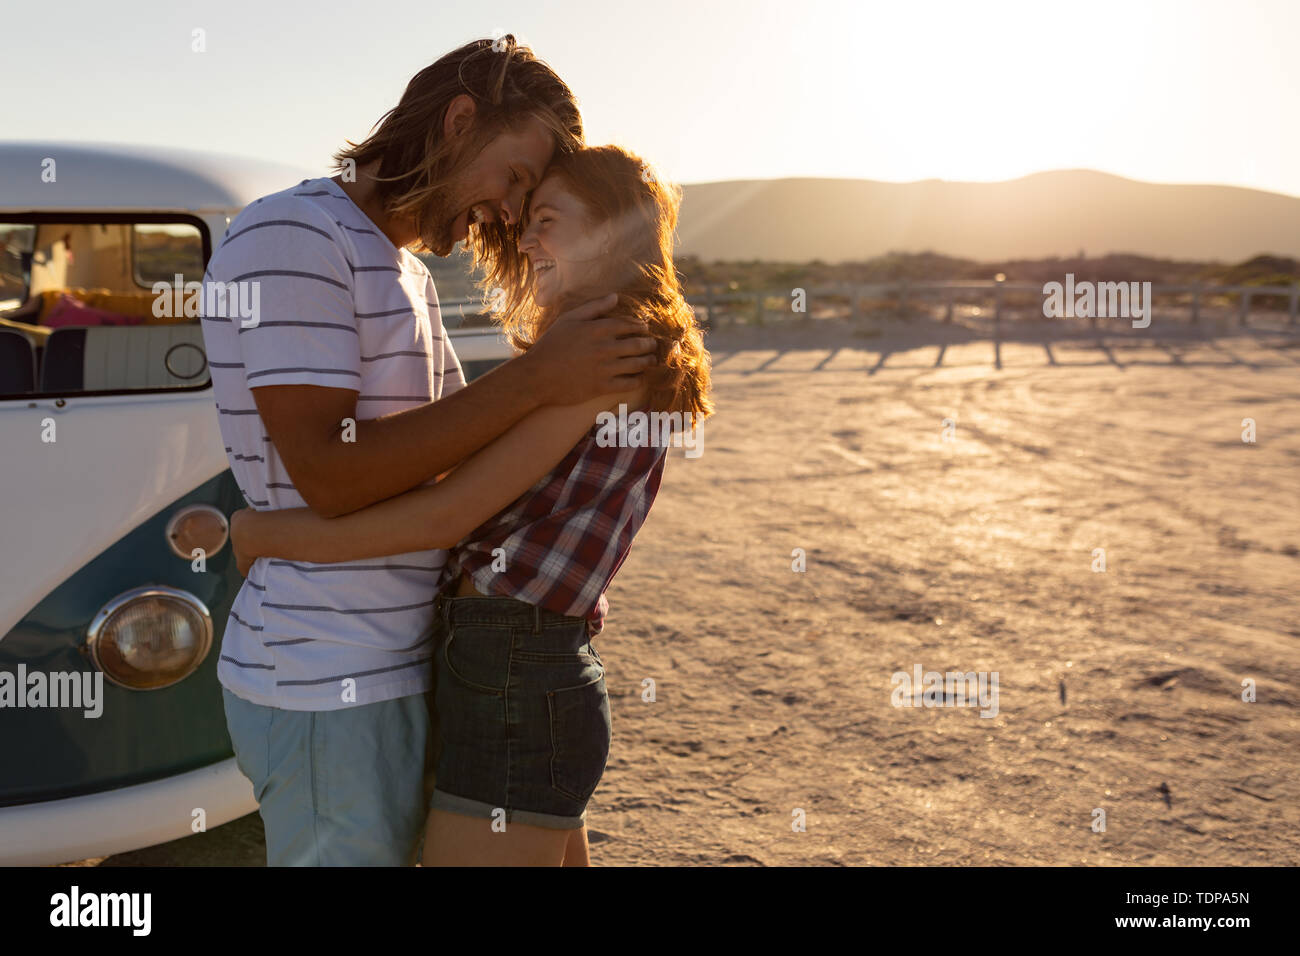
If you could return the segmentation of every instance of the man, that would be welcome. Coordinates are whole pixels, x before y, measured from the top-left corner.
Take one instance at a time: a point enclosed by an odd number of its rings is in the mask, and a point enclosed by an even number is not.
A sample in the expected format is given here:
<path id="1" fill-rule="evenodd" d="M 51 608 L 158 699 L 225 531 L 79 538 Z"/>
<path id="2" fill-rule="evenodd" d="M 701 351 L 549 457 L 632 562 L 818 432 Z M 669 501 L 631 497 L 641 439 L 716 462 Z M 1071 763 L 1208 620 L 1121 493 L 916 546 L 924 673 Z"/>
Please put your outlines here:
<path id="1" fill-rule="evenodd" d="M 569 404 L 628 387 L 652 361 L 653 343 L 631 319 L 600 317 L 614 297 L 568 313 L 528 351 L 467 386 L 442 326 L 432 277 L 407 246 L 445 255 L 474 231 L 474 247 L 514 256 L 515 229 L 527 193 L 539 182 L 555 150 L 582 144 L 581 118 L 569 89 L 547 66 L 509 38 L 470 42 L 421 71 L 369 137 L 336 156 L 344 175 L 310 181 L 252 203 L 232 224 L 209 265 L 208 286 L 255 307 L 251 315 L 217 307 L 202 321 L 222 433 L 234 475 L 247 501 L 259 510 L 308 506 L 324 516 L 339 516 L 433 480 L 542 404 Z M 431 550 L 330 566 L 258 559 L 236 600 L 225 631 L 218 669 L 238 765 L 253 784 L 266 830 L 268 865 L 401 865 L 414 861 L 425 816 L 424 778 L 430 742 L 431 635 L 436 582 L 446 555 Z"/>

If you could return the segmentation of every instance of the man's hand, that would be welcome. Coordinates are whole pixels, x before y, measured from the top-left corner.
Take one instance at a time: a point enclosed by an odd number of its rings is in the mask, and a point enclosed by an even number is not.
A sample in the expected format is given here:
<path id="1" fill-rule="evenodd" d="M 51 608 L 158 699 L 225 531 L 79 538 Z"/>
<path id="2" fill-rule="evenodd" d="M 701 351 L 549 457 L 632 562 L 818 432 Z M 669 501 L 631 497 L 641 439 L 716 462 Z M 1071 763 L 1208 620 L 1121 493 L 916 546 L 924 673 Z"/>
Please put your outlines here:
<path id="1" fill-rule="evenodd" d="M 561 314 L 519 361 L 531 362 L 543 403 L 562 405 L 574 404 L 607 394 L 626 391 L 638 385 L 647 369 L 655 364 L 656 340 L 647 334 L 644 322 L 633 317 L 605 315 L 617 304 L 617 295 L 612 294 Z"/>
<path id="2" fill-rule="evenodd" d="M 369 420 L 358 416 L 356 389 L 310 385 L 266 385 L 251 389 L 259 416 L 292 483 L 309 508 L 324 518 L 341 516 L 410 490 L 448 471 L 543 405 L 568 405 L 637 387 L 655 361 L 656 342 L 637 319 L 601 316 L 618 303 L 614 294 L 563 314 L 532 348 L 437 401 Z M 356 429 L 348 441 L 341 440 L 344 420 L 351 419 Z"/>

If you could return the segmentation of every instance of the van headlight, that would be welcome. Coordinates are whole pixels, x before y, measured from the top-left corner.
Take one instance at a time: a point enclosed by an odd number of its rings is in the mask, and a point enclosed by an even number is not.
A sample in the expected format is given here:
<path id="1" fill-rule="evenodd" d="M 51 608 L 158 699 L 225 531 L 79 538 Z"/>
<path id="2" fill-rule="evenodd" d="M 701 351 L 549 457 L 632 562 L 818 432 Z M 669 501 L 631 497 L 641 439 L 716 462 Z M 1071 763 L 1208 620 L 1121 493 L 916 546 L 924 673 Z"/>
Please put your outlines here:
<path id="1" fill-rule="evenodd" d="M 159 585 L 130 589 L 107 602 L 93 618 L 87 633 L 87 647 L 94 664 L 112 683 L 134 690 L 159 689 L 176 683 L 193 673 L 204 661 L 212 645 L 213 627 L 210 614 L 202 602 L 186 591 Z"/>

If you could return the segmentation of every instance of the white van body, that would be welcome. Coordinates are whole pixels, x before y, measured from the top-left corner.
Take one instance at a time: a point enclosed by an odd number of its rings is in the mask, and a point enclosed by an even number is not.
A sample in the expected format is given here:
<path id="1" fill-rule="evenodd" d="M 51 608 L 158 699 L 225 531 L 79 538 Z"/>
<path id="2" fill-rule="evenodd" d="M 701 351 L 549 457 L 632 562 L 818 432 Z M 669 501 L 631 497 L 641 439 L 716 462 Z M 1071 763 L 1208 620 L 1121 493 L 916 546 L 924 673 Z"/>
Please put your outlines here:
<path id="1" fill-rule="evenodd" d="M 0 507 L 0 668 L 5 667 L 5 640 L 36 606 L 95 558 L 174 502 L 228 470 L 209 381 L 206 387 L 121 394 L 38 394 L 0 399 L 0 475 L 7 499 Z M 209 256 L 236 215 L 251 201 L 311 177 L 310 173 L 270 164 L 156 148 L 54 143 L 0 144 L 0 223 L 35 214 L 180 214 L 200 220 L 208 232 Z M 69 781 L 69 797 L 52 791 L 36 802 L 0 806 L 0 864 L 45 864 L 109 855 L 190 835 L 194 821 L 176 807 L 202 808 L 209 829 L 256 810 L 251 786 L 230 758 L 125 786 L 79 793 L 76 781 Z M 509 346 L 491 330 L 450 332 L 462 361 L 500 361 L 510 356 Z M 83 730 L 65 721 L 51 746 L 93 747 L 67 738 Z M 4 727 L 17 712 L 0 711 L 0 750 L 8 750 Z M 64 620 L 68 632 L 90 626 L 90 621 Z M 224 619 L 215 621 L 214 649 L 219 648 Z M 58 440 L 41 440 L 53 421 Z M 28 634 L 24 647 L 38 647 L 39 641 Z M 86 734 L 103 733 L 83 720 Z M 59 617 L 47 608 L 44 621 Z M 193 716 L 209 723 L 212 713 Z"/>

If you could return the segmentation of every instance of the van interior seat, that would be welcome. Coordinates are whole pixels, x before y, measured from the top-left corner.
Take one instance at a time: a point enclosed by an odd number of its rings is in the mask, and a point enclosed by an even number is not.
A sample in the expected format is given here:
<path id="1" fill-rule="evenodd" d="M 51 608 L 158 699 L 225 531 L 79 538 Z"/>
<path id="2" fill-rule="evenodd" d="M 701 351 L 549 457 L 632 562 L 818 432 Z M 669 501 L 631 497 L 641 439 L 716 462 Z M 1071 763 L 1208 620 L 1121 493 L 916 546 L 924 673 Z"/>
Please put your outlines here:
<path id="1" fill-rule="evenodd" d="M 34 391 L 36 378 L 36 365 L 34 348 L 28 337 L 21 332 L 8 329 L 0 329 L 0 394 L 30 393 Z"/>
<path id="2" fill-rule="evenodd" d="M 16 320 L 0 316 L 0 329 L 10 330 L 22 335 L 30 341 L 35 348 L 40 349 L 53 330 L 46 327 L 31 325 L 21 320 Z"/>
<path id="3" fill-rule="evenodd" d="M 53 309 L 61 296 L 66 294 L 88 306 L 126 316 L 142 319 L 144 324 L 153 325 L 181 324 L 194 321 L 194 317 L 185 317 L 184 312 L 185 293 L 171 289 L 166 295 L 171 298 L 170 315 L 161 317 L 154 316 L 154 302 L 159 297 L 148 291 L 132 292 L 114 292 L 104 288 L 91 289 L 68 288 L 64 289 L 47 289 L 39 293 L 40 302 L 38 323 L 43 322 Z"/>
<path id="4" fill-rule="evenodd" d="M 41 376 L 41 392 L 99 391 L 186 387 L 206 384 L 208 377 L 202 333 L 197 322 L 182 325 L 67 327 L 54 329 L 45 345 Z"/>

